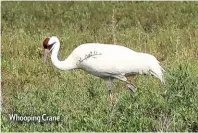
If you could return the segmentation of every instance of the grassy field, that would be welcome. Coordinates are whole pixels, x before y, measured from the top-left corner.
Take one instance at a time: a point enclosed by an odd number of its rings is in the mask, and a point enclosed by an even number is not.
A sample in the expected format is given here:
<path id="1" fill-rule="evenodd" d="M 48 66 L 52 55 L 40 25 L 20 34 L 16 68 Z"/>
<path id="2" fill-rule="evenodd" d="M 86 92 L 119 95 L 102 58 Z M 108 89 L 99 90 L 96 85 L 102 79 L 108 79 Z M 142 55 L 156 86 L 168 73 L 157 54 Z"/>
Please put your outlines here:
<path id="1" fill-rule="evenodd" d="M 198 131 L 198 15 L 198 2 L 2 2 L 1 5 L 1 67 L 2 75 L 1 82 L 2 90 L 1 128 L 2 132 L 21 131 L 118 131 Z M 53 67 L 50 59 L 43 65 L 42 58 L 43 50 L 42 43 L 45 37 L 55 35 L 60 38 L 61 42 L 60 60 L 65 59 L 75 47 L 82 43 L 92 42 L 111 43 L 115 43 L 126 46 L 137 51 L 151 53 L 156 56 L 165 70 L 166 87 L 162 86 L 159 80 L 154 77 L 141 75 L 129 78 L 137 87 L 136 93 L 131 93 L 124 83 L 114 79 L 113 86 L 113 92 L 115 100 L 115 106 L 110 106 L 108 100 L 108 95 L 105 83 L 102 79 L 95 77 L 81 70 L 67 71 L 61 71 Z M 61 116 L 60 122 L 20 122 L 10 121 L 8 116 L 13 113 L 24 115 L 39 115 L 44 114 Z"/>

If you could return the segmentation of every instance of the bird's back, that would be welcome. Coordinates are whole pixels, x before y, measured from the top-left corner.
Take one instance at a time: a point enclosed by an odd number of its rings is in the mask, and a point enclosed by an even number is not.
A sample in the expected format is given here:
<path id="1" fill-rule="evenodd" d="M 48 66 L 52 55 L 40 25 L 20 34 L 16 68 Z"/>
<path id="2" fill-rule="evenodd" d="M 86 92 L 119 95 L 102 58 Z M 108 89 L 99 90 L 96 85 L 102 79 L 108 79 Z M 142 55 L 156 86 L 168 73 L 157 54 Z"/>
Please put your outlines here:
<path id="1" fill-rule="evenodd" d="M 149 70 L 148 64 L 149 64 L 153 61 L 157 61 L 155 57 L 149 54 L 141 53 L 136 52 L 126 47 L 118 45 L 109 44 L 91 43 L 86 43 L 88 44 L 83 44 L 79 46 L 71 53 L 70 58 L 71 58 L 76 61 L 75 62 L 79 68 L 84 69 L 84 70 L 97 76 L 105 76 L 118 75 L 122 74 L 123 75 L 127 74 L 140 73 L 143 71 L 149 71 L 148 68 Z"/>

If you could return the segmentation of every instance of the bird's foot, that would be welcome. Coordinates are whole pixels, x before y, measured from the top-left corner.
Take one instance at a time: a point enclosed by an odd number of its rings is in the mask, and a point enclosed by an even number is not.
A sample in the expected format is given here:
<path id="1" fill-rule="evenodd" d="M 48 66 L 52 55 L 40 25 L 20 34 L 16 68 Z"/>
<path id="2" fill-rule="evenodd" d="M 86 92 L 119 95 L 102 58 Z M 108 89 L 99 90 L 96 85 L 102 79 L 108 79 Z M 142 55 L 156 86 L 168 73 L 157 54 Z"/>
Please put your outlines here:
<path id="1" fill-rule="evenodd" d="M 109 90 L 109 99 L 110 105 L 113 105 L 113 96 L 111 90 Z"/>
<path id="2" fill-rule="evenodd" d="M 117 100 L 115 99 L 110 89 L 109 91 L 109 103 L 111 107 L 112 105 L 112 108 L 115 104 Z"/>
<path id="3" fill-rule="evenodd" d="M 133 92 L 135 92 L 135 86 L 132 84 L 127 84 L 127 87 Z"/>

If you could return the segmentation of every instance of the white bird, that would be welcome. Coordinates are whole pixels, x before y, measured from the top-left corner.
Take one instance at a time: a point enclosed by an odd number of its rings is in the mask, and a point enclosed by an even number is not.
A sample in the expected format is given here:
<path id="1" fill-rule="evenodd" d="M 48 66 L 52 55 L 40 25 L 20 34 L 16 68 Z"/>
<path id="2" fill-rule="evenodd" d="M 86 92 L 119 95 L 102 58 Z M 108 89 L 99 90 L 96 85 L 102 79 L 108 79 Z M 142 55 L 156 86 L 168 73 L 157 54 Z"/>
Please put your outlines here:
<path id="1" fill-rule="evenodd" d="M 46 61 L 47 56 L 51 51 L 51 58 L 53 65 L 59 69 L 64 70 L 70 70 L 79 68 L 89 73 L 102 78 L 106 81 L 110 97 L 111 99 L 111 94 L 112 86 L 111 81 L 115 78 L 125 82 L 130 90 L 134 91 L 135 86 L 128 81 L 126 77 L 130 75 L 143 74 L 149 74 L 153 75 L 159 79 L 160 79 L 163 84 L 166 84 L 163 75 L 164 69 L 160 66 L 160 62 L 152 55 L 146 53 L 136 52 L 126 47 L 118 45 L 111 44 L 91 43 L 82 44 L 75 48 L 72 52 L 63 62 L 58 59 L 58 55 L 60 47 L 60 40 L 55 36 L 46 38 L 43 42 L 44 52 L 44 61 Z"/>

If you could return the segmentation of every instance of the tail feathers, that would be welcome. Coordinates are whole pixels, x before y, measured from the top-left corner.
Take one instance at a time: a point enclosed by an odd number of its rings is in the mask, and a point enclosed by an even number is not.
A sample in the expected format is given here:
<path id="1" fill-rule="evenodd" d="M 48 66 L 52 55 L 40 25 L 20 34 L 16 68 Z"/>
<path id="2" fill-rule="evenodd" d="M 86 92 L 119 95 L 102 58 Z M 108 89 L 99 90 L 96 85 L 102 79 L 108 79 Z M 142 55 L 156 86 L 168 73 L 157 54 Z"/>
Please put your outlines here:
<path id="1" fill-rule="evenodd" d="M 158 78 L 159 78 L 163 85 L 165 85 L 165 81 L 163 73 L 164 72 L 166 71 L 158 64 L 157 66 L 153 67 L 151 67 L 151 71 L 150 71 L 152 75 L 153 75 Z"/>

